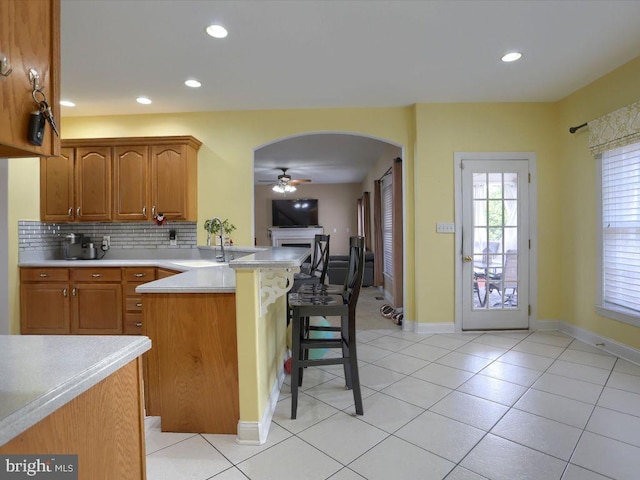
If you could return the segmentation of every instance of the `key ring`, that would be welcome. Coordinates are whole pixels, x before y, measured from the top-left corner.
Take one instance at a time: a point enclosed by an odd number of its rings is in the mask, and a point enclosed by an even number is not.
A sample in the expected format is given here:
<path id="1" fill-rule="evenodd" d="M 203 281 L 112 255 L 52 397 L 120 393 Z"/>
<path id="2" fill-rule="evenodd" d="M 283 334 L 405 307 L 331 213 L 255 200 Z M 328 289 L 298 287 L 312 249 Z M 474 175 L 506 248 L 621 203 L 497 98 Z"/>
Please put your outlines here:
<path id="1" fill-rule="evenodd" d="M 46 96 L 42 90 L 40 89 L 34 89 L 32 92 L 32 96 L 35 103 L 39 105 L 43 102 L 47 103 L 46 102 Z M 38 94 L 38 93 L 42 96 L 42 100 L 39 101 L 37 98 L 36 94 Z"/>

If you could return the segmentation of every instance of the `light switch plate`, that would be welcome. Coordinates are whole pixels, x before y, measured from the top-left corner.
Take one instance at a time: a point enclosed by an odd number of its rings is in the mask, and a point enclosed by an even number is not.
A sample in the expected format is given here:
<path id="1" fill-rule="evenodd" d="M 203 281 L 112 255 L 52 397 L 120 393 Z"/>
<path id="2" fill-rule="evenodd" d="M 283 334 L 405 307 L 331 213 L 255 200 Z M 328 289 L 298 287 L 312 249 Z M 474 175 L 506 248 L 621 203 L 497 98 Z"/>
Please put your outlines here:
<path id="1" fill-rule="evenodd" d="M 455 224 L 453 223 L 437 223 L 436 226 L 436 232 L 439 233 L 455 233 Z"/>

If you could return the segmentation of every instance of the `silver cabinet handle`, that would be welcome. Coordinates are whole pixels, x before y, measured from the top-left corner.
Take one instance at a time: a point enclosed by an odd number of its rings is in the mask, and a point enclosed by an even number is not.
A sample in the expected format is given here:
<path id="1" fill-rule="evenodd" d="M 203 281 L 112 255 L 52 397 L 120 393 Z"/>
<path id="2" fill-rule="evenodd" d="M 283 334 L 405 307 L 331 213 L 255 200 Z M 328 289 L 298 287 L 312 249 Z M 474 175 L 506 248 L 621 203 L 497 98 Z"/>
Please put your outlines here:
<path id="1" fill-rule="evenodd" d="M 77 289 L 74 287 L 72 290 L 72 296 L 76 297 L 77 295 Z"/>
<path id="2" fill-rule="evenodd" d="M 97 273 L 93 273 L 91 276 L 94 278 L 99 278 L 103 276 L 103 274 Z"/>
<path id="3" fill-rule="evenodd" d="M 76 210 L 76 217 L 79 218 L 80 218 L 80 207 L 77 207 Z"/>
<path id="4" fill-rule="evenodd" d="M 40 272 L 39 277 L 44 278 L 46 278 L 50 276 L 48 273 L 41 273 Z"/>
<path id="5" fill-rule="evenodd" d="M 144 277 L 147 275 L 144 273 L 136 273 L 134 276 L 139 278 Z"/>
<path id="6" fill-rule="evenodd" d="M 4 55 L 5 54 L 0 53 L 0 75 L 7 77 L 12 74 L 12 68 L 9 64 L 8 58 Z"/>
<path id="7" fill-rule="evenodd" d="M 73 214 L 73 208 L 71 207 L 69 207 L 68 212 L 68 216 L 71 218 Z"/>
<path id="8" fill-rule="evenodd" d="M 142 303 L 136 303 L 136 307 L 140 307 L 141 308 L 142 307 Z"/>
<path id="9" fill-rule="evenodd" d="M 152 206 L 152 217 L 155 218 L 156 216 L 155 212 L 156 208 L 155 206 L 156 205 Z"/>
<path id="10" fill-rule="evenodd" d="M 64 288 L 62 294 L 63 292 L 63 297 L 65 297 L 65 299 L 68 295 L 68 291 L 67 288 Z"/>
<path id="11" fill-rule="evenodd" d="M 142 213 L 144 218 L 145 217 L 146 219 L 146 213 L 147 209 L 146 206 L 143 206 Z"/>
<path id="12" fill-rule="evenodd" d="M 142 327 L 142 322 L 136 322 L 135 325 L 137 327 Z"/>

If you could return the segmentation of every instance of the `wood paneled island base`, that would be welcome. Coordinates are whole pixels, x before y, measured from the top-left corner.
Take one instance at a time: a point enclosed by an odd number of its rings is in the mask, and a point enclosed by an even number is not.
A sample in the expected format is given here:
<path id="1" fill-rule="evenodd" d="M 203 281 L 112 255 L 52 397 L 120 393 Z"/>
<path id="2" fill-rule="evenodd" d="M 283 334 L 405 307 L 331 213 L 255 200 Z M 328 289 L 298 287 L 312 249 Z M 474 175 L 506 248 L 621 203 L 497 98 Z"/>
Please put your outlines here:
<path id="1" fill-rule="evenodd" d="M 236 434 L 239 417 L 238 367 L 237 348 L 235 293 L 143 293 L 143 333 L 152 340 L 152 348 L 147 354 L 147 367 L 145 383 L 146 414 L 161 417 L 162 431 L 174 432 Z"/>
<path id="2" fill-rule="evenodd" d="M 78 454 L 78 478 L 97 480 L 142 480 L 146 479 L 144 431 L 142 404 L 141 357 L 129 363 L 5 444 L 0 447 L 0 454 L 26 454 L 43 455 Z"/>

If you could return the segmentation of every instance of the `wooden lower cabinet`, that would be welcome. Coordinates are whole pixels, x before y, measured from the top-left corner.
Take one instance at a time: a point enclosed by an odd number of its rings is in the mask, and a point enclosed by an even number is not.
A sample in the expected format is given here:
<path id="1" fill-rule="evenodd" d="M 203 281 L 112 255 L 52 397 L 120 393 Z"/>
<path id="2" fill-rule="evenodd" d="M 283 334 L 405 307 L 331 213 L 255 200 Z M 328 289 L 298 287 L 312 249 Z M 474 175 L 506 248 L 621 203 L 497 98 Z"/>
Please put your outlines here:
<path id="1" fill-rule="evenodd" d="M 20 268 L 21 285 L 20 292 L 21 316 L 21 334 L 67 334 L 71 333 L 70 308 L 70 295 L 69 270 L 62 268 Z"/>
<path id="2" fill-rule="evenodd" d="M 21 334 L 123 334 L 123 311 L 121 273 L 121 268 L 90 268 L 20 268 L 21 328 Z"/>
<path id="3" fill-rule="evenodd" d="M 71 454 L 78 455 L 78 470 L 76 478 L 96 480 L 144 480 L 146 476 L 146 467 L 144 425 L 144 416 L 142 407 L 141 358 L 138 357 L 13 439 L 0 447 L 0 455 L 17 454 L 24 455 Z"/>
<path id="4" fill-rule="evenodd" d="M 135 288 L 143 283 L 181 273 L 170 269 L 151 267 L 103 267 L 49 268 L 23 267 L 20 271 L 21 334 L 123 334 L 138 335 L 142 334 L 142 295 L 136 293 Z"/>
<path id="5" fill-rule="evenodd" d="M 192 293 L 174 294 L 150 293 L 143 294 L 144 312 L 143 332 L 152 340 L 153 348 L 146 353 L 147 369 L 145 383 L 145 401 L 147 415 L 162 416 L 162 431 L 180 432 L 236 434 L 239 417 L 239 398 L 235 293 Z"/>
<path id="6" fill-rule="evenodd" d="M 128 267 L 123 269 L 123 281 L 122 286 L 124 302 L 123 301 L 124 313 L 124 318 L 123 333 L 126 334 L 138 335 L 142 334 L 142 323 L 143 319 L 142 310 L 142 295 L 135 292 L 136 287 L 145 283 L 156 279 L 156 267 Z"/>

